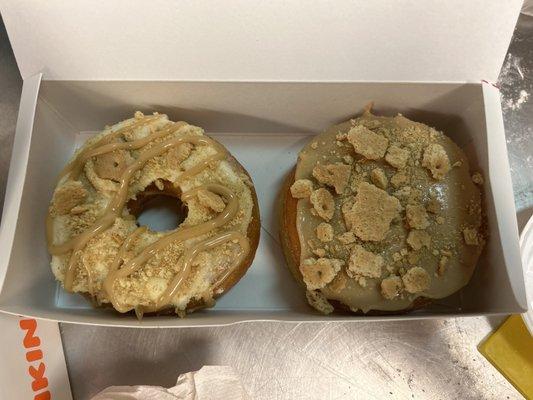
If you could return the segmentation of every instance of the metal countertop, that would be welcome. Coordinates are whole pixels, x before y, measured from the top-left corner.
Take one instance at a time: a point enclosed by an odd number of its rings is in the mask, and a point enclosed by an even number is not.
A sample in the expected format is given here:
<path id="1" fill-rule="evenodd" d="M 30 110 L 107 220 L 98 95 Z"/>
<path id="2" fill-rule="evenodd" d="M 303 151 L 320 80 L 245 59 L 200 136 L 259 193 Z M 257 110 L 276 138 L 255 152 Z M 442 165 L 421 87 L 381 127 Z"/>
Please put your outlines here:
<path id="1" fill-rule="evenodd" d="M 204 365 L 230 365 L 241 375 L 245 386 L 254 399 L 499 399 L 513 399 L 522 397 L 477 351 L 477 344 L 501 322 L 502 318 L 481 317 L 395 322 L 351 323 L 289 323 L 255 322 L 215 328 L 153 329 L 123 329 L 60 324 L 74 399 L 86 399 L 108 385 L 146 384 L 172 386 L 180 373 L 198 369 Z M 533 208 L 533 18 L 521 15 L 499 81 L 519 225 L 523 227 Z M 21 80 L 3 26 L 0 20 L 0 159 L 0 205 L 3 201 L 21 87 Z"/>

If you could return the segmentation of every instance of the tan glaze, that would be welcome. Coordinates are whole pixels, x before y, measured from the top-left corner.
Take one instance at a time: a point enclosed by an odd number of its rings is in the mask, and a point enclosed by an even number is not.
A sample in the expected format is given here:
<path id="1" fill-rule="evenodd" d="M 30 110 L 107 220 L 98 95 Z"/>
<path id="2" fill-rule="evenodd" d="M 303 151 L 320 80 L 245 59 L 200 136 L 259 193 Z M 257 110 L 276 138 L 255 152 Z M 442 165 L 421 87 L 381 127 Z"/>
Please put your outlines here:
<path id="1" fill-rule="evenodd" d="M 148 160 L 184 143 L 189 143 L 195 145 L 209 145 L 215 147 L 219 152 L 208 157 L 197 165 L 183 172 L 178 179 L 178 183 L 203 170 L 212 162 L 226 158 L 226 151 L 216 142 L 206 137 L 190 135 L 177 138 L 172 138 L 155 145 L 130 164 L 119 179 L 119 189 L 104 211 L 102 216 L 90 227 L 84 232 L 62 244 L 58 245 L 53 245 L 52 224 L 52 215 L 48 214 L 46 223 L 47 227 L 46 231 L 49 251 L 52 255 L 60 255 L 72 250 L 64 281 L 64 286 L 67 291 L 72 291 L 75 268 L 81 251 L 92 238 L 112 226 L 116 218 L 121 215 L 127 200 L 129 183 L 134 173 L 141 169 Z M 156 116 L 144 118 L 138 122 L 118 130 L 109 136 L 114 136 L 109 139 L 105 138 L 90 148 L 80 153 L 76 159 L 65 168 L 60 175 L 60 179 L 71 173 L 79 173 L 83 164 L 91 157 L 124 148 L 133 149 L 142 147 L 154 140 L 173 133 L 183 126 L 183 123 L 174 124 L 170 127 L 141 139 L 127 143 L 108 143 L 112 140 L 129 129 L 133 129 L 153 120 Z M 226 212 L 230 205 L 234 216 L 238 210 L 238 204 L 233 200 L 228 205 L 222 214 Z M 92 291 L 92 277 L 88 270 L 89 290 Z M 168 236 L 160 240 L 166 244 L 170 243 Z M 104 141 L 101 147 L 96 146 Z M 192 235 L 196 232 L 192 227 Z M 230 198 L 234 199 L 232 192 Z M 224 223 L 228 220 L 224 219 Z"/>
<path id="2" fill-rule="evenodd" d="M 181 228 L 146 247 L 140 254 L 123 264 L 121 268 L 117 269 L 130 243 L 140 234 L 137 228 L 126 240 L 113 263 L 112 269 L 104 281 L 104 286 L 115 309 L 121 312 L 127 312 L 133 308 L 118 303 L 113 293 L 113 283 L 118 279 L 123 278 L 137 271 L 152 257 L 172 242 L 183 241 L 202 235 L 222 226 L 235 217 L 239 209 L 238 201 L 232 191 L 223 186 L 214 184 L 201 186 L 184 193 L 180 199 L 185 203 L 196 194 L 199 190 L 204 189 L 223 196 L 227 203 L 225 209 L 213 219 L 195 226 Z M 182 281 L 188 274 L 195 257 L 200 252 L 219 245 L 231 240 L 238 239 L 241 249 L 234 265 L 239 265 L 249 250 L 248 238 L 237 232 L 223 232 L 195 245 L 183 255 L 183 267 L 154 305 L 141 308 L 145 312 L 151 312 L 159 310 L 168 304 L 176 293 Z"/>

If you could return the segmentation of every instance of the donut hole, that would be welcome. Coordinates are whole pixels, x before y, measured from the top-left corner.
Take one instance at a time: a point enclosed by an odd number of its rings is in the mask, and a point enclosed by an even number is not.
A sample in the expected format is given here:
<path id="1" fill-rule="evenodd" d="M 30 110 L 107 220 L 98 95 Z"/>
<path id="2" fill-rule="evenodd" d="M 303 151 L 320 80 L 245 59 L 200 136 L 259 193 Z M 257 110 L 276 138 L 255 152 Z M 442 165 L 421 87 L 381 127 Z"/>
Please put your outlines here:
<path id="1" fill-rule="evenodd" d="M 179 195 L 175 190 L 165 183 L 162 190 L 153 185 L 151 185 L 142 192 L 137 195 L 135 200 L 130 200 L 127 205 L 129 212 L 137 218 L 137 225 L 147 227 L 153 231 L 166 231 L 175 229 L 186 219 L 188 210 L 186 206 L 181 202 Z"/>

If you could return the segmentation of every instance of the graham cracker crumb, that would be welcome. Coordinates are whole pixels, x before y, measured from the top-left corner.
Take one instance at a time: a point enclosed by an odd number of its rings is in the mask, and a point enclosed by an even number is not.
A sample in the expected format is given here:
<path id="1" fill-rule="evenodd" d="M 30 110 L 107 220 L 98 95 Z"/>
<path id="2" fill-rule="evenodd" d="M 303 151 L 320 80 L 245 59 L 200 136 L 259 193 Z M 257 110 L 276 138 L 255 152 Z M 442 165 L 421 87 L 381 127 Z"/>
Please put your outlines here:
<path id="1" fill-rule="evenodd" d="M 191 143 L 184 143 L 179 146 L 172 148 L 167 152 L 166 159 L 167 165 L 171 168 L 179 168 L 182 162 L 188 158 L 192 152 L 193 146 Z"/>
<path id="2" fill-rule="evenodd" d="M 300 266 L 300 270 L 302 274 L 304 282 L 306 283 L 308 290 L 314 290 L 323 288 L 330 282 L 331 282 L 344 264 L 343 260 L 336 259 L 320 258 L 318 259 L 310 258 L 305 260 Z"/>
<path id="3" fill-rule="evenodd" d="M 328 222 L 333 217 L 335 209 L 335 205 L 333 197 L 328 190 L 323 188 L 319 188 L 311 193 L 310 197 L 310 201 L 319 216 Z"/>
<path id="4" fill-rule="evenodd" d="M 424 229 L 429 226 L 429 222 L 428 217 L 426 211 L 424 207 L 420 205 L 406 205 L 406 218 L 408 223 L 411 228 L 418 229 Z"/>
<path id="5" fill-rule="evenodd" d="M 479 239 L 477 230 L 474 228 L 465 228 L 463 229 L 463 233 L 464 239 L 466 244 L 472 246 L 478 246 L 479 244 Z"/>
<path id="6" fill-rule="evenodd" d="M 408 235 L 407 239 L 407 243 L 415 250 L 419 250 L 423 247 L 430 248 L 431 238 L 428 233 L 422 230 L 411 230 Z"/>
<path id="7" fill-rule="evenodd" d="M 472 175 L 472 181 L 477 185 L 483 185 L 484 183 L 484 179 L 481 173 L 477 172 Z"/>
<path id="8" fill-rule="evenodd" d="M 347 272 L 349 277 L 362 276 L 372 278 L 378 278 L 381 276 L 382 268 L 384 261 L 382 257 L 364 249 L 361 245 L 355 245 L 352 249 L 348 264 Z"/>
<path id="9" fill-rule="evenodd" d="M 107 153 L 102 154 L 95 157 L 94 165 L 94 169 L 96 173 L 100 178 L 105 179 L 109 179 L 113 180 L 118 181 L 123 173 L 127 166 L 127 158 L 130 154 L 124 150 L 115 150 L 115 151 Z"/>
<path id="10" fill-rule="evenodd" d="M 416 252 L 410 252 L 408 255 L 407 259 L 409 264 L 414 265 L 418 262 L 420 258 L 420 254 Z"/>
<path id="11" fill-rule="evenodd" d="M 402 256 L 399 252 L 396 252 L 392 254 L 392 257 L 394 261 L 398 261 L 401 260 Z"/>
<path id="12" fill-rule="evenodd" d="M 363 126 L 354 126 L 348 133 L 348 140 L 354 148 L 355 152 L 371 160 L 376 160 L 381 158 L 384 156 L 388 146 L 388 139 L 382 135 L 375 133 Z"/>
<path id="13" fill-rule="evenodd" d="M 414 267 L 410 269 L 402 276 L 402 280 L 406 291 L 410 293 L 418 293 L 428 289 L 430 284 L 430 278 L 427 272 L 423 268 L 419 267 Z"/>
<path id="14" fill-rule="evenodd" d="M 309 304 L 314 308 L 320 312 L 324 314 L 329 314 L 334 311 L 334 307 L 329 303 L 327 299 L 320 291 L 316 290 L 317 291 L 306 291 L 306 297 Z"/>
<path id="15" fill-rule="evenodd" d="M 352 231 L 361 239 L 367 241 L 380 241 L 384 239 L 389 230 L 391 221 L 399 215 L 400 205 L 398 199 L 387 194 L 388 193 L 366 182 L 362 182 L 359 186 L 355 201 L 350 210 L 345 213 L 345 220 L 348 221 Z"/>
<path id="16" fill-rule="evenodd" d="M 297 180 L 292 184 L 290 188 L 291 194 L 293 198 L 308 198 L 311 194 L 313 190 L 313 184 L 311 180 L 305 179 L 301 179 Z"/>
<path id="17" fill-rule="evenodd" d="M 312 252 L 319 257 L 323 257 L 327 254 L 326 253 L 325 249 L 321 248 L 316 248 L 318 249 L 313 249 Z"/>
<path id="18" fill-rule="evenodd" d="M 409 151 L 400 147 L 392 144 L 389 148 L 385 157 L 385 160 L 392 166 L 398 169 L 404 168 L 409 158 Z"/>
<path id="19" fill-rule="evenodd" d="M 356 238 L 354 233 L 350 231 L 349 231 L 347 232 L 346 232 L 337 236 L 337 239 L 343 244 L 350 244 L 355 242 L 356 240 Z"/>
<path id="20" fill-rule="evenodd" d="M 427 211 L 433 214 L 437 214 L 441 211 L 441 207 L 440 203 L 437 198 L 433 197 L 428 201 L 428 202 L 426 207 Z"/>
<path id="21" fill-rule="evenodd" d="M 345 273 L 341 270 L 332 281 L 328 285 L 328 289 L 338 293 L 346 287 L 347 279 Z"/>
<path id="22" fill-rule="evenodd" d="M 344 157 L 343 155 L 343 160 L 345 163 L 350 165 L 353 164 L 354 160 L 354 158 L 350 155 L 345 155 Z"/>
<path id="23" fill-rule="evenodd" d="M 333 240 L 334 235 L 333 228 L 330 224 L 326 223 L 321 223 L 317 226 L 316 230 L 316 234 L 319 240 L 323 242 L 329 242 Z"/>
<path id="24" fill-rule="evenodd" d="M 341 141 L 343 141 L 347 139 L 347 133 L 342 133 L 340 132 L 336 134 L 336 140 Z"/>
<path id="25" fill-rule="evenodd" d="M 316 141 L 311 143 L 311 147 L 312 149 L 316 149 L 318 148 L 318 144 Z"/>
<path id="26" fill-rule="evenodd" d="M 393 195 L 394 196 L 401 199 L 404 199 L 409 197 L 411 193 L 411 187 L 407 186 L 405 186 L 400 189 L 394 192 Z"/>
<path id="27" fill-rule="evenodd" d="M 381 293 L 384 298 L 391 300 L 399 296 L 403 288 L 403 284 L 402 280 L 399 276 L 393 275 L 386 278 L 381 281 Z"/>
<path id="28" fill-rule="evenodd" d="M 381 168 L 376 168 L 371 171 L 370 177 L 372 182 L 372 183 L 381 189 L 386 189 L 388 182 L 387 178 L 384 172 Z"/>
<path id="29" fill-rule="evenodd" d="M 406 173 L 402 172 L 399 172 L 392 176 L 390 181 L 393 186 L 397 188 L 409 182 L 409 179 Z"/>
<path id="30" fill-rule="evenodd" d="M 55 191 L 52 202 L 53 212 L 59 215 L 63 215 L 67 214 L 75 207 L 84 202 L 88 194 L 82 183 L 79 181 L 68 181 Z"/>
<path id="31" fill-rule="evenodd" d="M 442 180 L 450 170 L 450 162 L 448 156 L 446 152 L 442 146 L 438 144 L 432 144 L 428 146 L 424 152 L 422 163 L 422 166 L 430 170 L 434 179 L 438 180 Z"/>
<path id="32" fill-rule="evenodd" d="M 367 285 L 367 281 L 365 277 L 358 277 L 357 279 L 357 283 L 362 287 L 366 287 Z"/>
<path id="33" fill-rule="evenodd" d="M 219 213 L 223 211 L 226 206 L 221 196 L 217 194 L 207 190 L 200 189 L 197 193 L 197 196 L 200 204 L 214 211 Z"/>
<path id="34" fill-rule="evenodd" d="M 442 256 L 439 262 L 437 272 L 438 276 L 442 276 L 444 273 L 445 272 L 448 261 L 449 260 L 447 256 Z"/>
<path id="35" fill-rule="evenodd" d="M 351 172 L 351 166 L 340 163 L 335 164 L 321 165 L 320 164 L 315 166 L 312 172 L 313 176 L 317 179 L 318 182 L 329 186 L 334 187 L 337 194 L 342 194 L 349 180 Z"/>

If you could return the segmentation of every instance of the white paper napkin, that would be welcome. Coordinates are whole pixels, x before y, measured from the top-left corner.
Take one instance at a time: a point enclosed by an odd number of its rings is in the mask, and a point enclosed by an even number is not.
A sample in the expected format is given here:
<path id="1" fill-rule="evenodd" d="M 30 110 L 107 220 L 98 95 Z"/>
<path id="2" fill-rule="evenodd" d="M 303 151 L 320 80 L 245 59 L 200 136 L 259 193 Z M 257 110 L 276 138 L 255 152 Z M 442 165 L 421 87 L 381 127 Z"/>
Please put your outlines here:
<path id="1" fill-rule="evenodd" d="M 153 386 L 113 386 L 105 389 L 92 398 L 92 400 L 216 400 L 220 399 L 235 400 L 252 400 L 246 392 L 238 375 L 231 367 L 225 366 L 204 366 L 200 370 L 179 375 L 175 386 L 168 388 Z"/>

